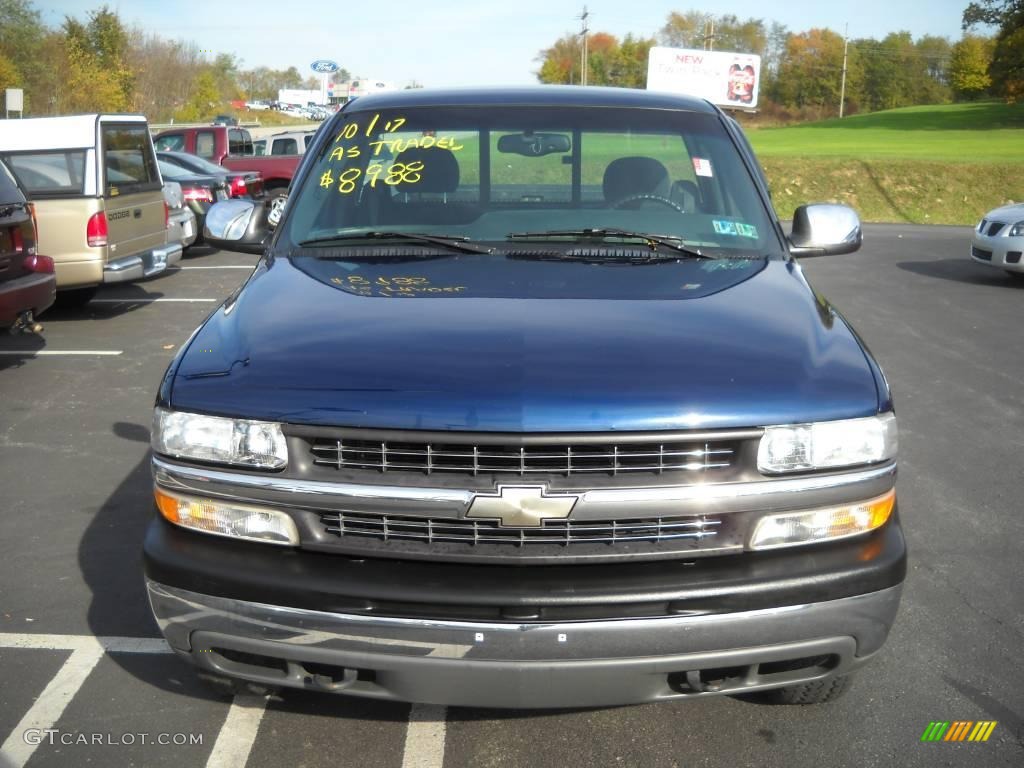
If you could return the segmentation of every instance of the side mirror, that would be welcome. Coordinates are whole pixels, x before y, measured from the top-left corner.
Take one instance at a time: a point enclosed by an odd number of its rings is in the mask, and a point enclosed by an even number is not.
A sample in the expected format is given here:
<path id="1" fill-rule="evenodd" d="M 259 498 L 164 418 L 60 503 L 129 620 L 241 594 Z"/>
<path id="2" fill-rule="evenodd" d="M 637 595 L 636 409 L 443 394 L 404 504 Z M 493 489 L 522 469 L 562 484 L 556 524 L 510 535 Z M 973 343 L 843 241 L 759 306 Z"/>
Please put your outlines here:
<path id="1" fill-rule="evenodd" d="M 213 205 L 207 212 L 204 227 L 204 238 L 209 245 L 225 250 L 262 255 L 271 229 L 268 222 L 268 209 L 266 205 L 249 200 L 226 200 Z"/>
<path id="2" fill-rule="evenodd" d="M 798 207 L 793 215 L 792 230 L 789 240 L 790 244 L 790 253 L 795 256 L 834 255 L 852 253 L 861 247 L 863 236 L 860 221 L 856 212 L 848 206 L 835 204 L 812 204 Z"/>

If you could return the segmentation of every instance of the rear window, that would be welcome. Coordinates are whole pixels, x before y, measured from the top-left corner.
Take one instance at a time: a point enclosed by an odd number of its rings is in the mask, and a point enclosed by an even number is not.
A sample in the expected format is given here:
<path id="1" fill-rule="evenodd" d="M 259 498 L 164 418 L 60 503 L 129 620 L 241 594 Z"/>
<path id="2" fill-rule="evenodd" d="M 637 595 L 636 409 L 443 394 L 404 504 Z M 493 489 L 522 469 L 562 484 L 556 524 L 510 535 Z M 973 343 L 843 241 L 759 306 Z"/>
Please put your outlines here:
<path id="1" fill-rule="evenodd" d="M 30 196 L 67 195 L 83 195 L 86 149 L 11 154 L 5 157 L 8 166 L 22 186 Z"/>
<path id="2" fill-rule="evenodd" d="M 0 204 L 14 203 L 23 201 L 24 197 L 15 180 L 3 162 L 0 162 Z"/>
<path id="3" fill-rule="evenodd" d="M 249 132 L 238 129 L 230 129 L 228 133 L 229 143 L 229 155 L 244 155 L 251 156 L 254 154 L 252 141 Z"/>
<path id="4" fill-rule="evenodd" d="M 296 140 L 292 138 L 288 138 L 286 139 L 274 139 L 272 149 L 271 155 L 294 155 L 298 153 L 298 146 Z"/>
<path id="5" fill-rule="evenodd" d="M 103 147 L 103 160 L 107 197 L 130 193 L 159 189 L 161 184 L 148 130 L 144 124 L 123 125 L 111 124 L 103 124 L 101 128 Z"/>

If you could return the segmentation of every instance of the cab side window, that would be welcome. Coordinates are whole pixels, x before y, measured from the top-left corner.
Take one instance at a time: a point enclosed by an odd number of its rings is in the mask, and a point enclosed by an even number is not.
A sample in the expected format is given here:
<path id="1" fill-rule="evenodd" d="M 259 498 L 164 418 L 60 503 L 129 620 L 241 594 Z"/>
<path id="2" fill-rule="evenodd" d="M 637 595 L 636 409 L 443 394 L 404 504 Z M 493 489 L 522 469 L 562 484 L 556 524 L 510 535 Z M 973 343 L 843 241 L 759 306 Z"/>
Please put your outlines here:
<path id="1" fill-rule="evenodd" d="M 209 159 L 214 156 L 215 148 L 215 138 L 212 131 L 201 131 L 196 133 L 196 138 L 195 155 Z"/>
<path id="2" fill-rule="evenodd" d="M 184 134 L 164 134 L 154 140 L 154 145 L 157 151 L 178 151 L 182 152 L 186 151 L 185 146 Z"/>

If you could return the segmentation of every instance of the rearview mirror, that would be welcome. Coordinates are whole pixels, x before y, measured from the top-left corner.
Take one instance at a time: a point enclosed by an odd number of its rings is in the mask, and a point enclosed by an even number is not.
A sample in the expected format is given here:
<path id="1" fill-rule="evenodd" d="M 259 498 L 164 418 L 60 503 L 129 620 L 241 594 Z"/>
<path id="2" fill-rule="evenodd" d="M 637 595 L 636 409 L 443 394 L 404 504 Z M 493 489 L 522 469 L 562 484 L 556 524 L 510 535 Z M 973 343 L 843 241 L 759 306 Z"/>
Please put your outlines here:
<path id="1" fill-rule="evenodd" d="M 204 238 L 209 245 L 225 250 L 247 253 L 262 254 L 271 228 L 268 221 L 268 207 L 264 204 L 252 200 L 228 200 L 214 204 L 207 212 L 204 229 Z"/>
<path id="2" fill-rule="evenodd" d="M 533 157 L 537 157 L 555 153 L 568 153 L 571 148 L 571 141 L 568 135 L 552 133 L 541 133 L 532 132 L 528 133 L 503 135 L 498 138 L 497 147 L 499 152 Z"/>
<path id="3" fill-rule="evenodd" d="M 858 214 L 848 206 L 836 204 L 812 204 L 798 207 L 793 215 L 792 230 L 789 240 L 790 244 L 790 253 L 795 256 L 839 255 L 854 252 L 860 248 L 863 236 Z"/>

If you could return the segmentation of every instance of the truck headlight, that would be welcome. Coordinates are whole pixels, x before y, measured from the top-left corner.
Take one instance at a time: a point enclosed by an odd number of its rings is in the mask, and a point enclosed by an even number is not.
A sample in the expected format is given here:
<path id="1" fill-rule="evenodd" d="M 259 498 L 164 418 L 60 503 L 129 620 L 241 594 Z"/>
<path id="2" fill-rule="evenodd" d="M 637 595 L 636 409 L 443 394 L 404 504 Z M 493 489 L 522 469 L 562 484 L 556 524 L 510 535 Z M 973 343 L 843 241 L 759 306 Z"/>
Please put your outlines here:
<path id="1" fill-rule="evenodd" d="M 895 415 L 889 412 L 874 417 L 784 426 L 772 426 L 766 428 L 760 442 L 758 452 L 758 470 L 767 474 L 843 467 L 895 459 L 898 447 L 898 439 Z"/>
<path id="2" fill-rule="evenodd" d="M 280 424 L 211 416 L 156 408 L 154 416 L 152 447 L 154 452 L 182 459 L 223 463 L 263 469 L 281 469 L 287 465 L 288 457 L 286 442 Z"/>
<path id="3" fill-rule="evenodd" d="M 757 523 L 748 546 L 751 550 L 757 550 L 834 540 L 871 531 L 883 525 L 890 518 L 895 502 L 895 491 L 891 490 L 882 496 L 863 502 L 807 511 L 767 515 Z"/>
<path id="4" fill-rule="evenodd" d="M 295 523 L 289 515 L 277 510 L 223 500 L 190 497 L 172 493 L 158 487 L 153 490 L 157 506 L 163 518 L 179 526 L 227 537 L 285 545 L 298 545 L 299 535 Z"/>

